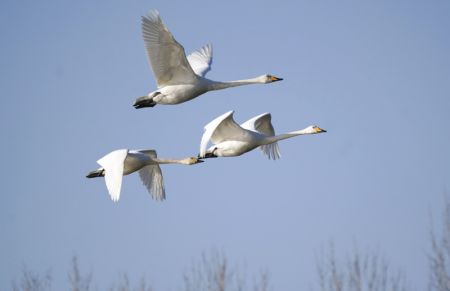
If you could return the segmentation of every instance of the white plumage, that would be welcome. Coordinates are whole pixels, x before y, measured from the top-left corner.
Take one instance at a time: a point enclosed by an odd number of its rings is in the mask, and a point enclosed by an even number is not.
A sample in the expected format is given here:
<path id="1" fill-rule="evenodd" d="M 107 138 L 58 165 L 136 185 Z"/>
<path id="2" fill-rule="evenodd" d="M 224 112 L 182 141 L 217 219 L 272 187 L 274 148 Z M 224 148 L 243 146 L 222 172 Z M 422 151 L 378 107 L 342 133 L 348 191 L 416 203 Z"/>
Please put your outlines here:
<path id="1" fill-rule="evenodd" d="M 142 32 L 148 59 L 157 83 L 158 89 L 145 96 L 137 98 L 134 105 L 137 108 L 152 107 L 158 104 L 177 104 L 188 101 L 196 97 L 209 91 L 250 84 L 263 84 L 283 80 L 270 75 L 264 75 L 254 78 L 228 82 L 218 82 L 203 78 L 211 68 L 212 60 L 212 46 L 209 44 L 194 52 L 187 56 L 182 45 L 178 43 L 162 21 L 157 10 L 151 10 L 147 16 L 142 17 Z"/>
<path id="2" fill-rule="evenodd" d="M 233 118 L 234 111 L 230 111 L 213 120 L 205 126 L 200 146 L 200 152 L 199 156 L 202 158 L 215 157 L 229 157 L 238 156 L 252 150 L 257 147 L 260 147 L 264 154 L 270 159 L 277 159 L 281 157 L 277 141 L 300 135 L 321 133 L 326 131 L 314 125 L 312 125 L 304 129 L 283 134 L 275 135 L 275 131 L 271 122 L 271 117 L 270 113 L 264 113 L 249 120 L 240 125 L 235 122 Z M 214 145 L 207 149 L 207 145 L 211 141 Z"/>
<path id="3" fill-rule="evenodd" d="M 155 200 L 164 200 L 166 197 L 163 177 L 159 164 L 179 164 L 190 165 L 203 162 L 195 157 L 191 157 L 183 159 L 165 159 L 157 158 L 157 154 L 155 150 L 148 149 L 146 150 L 134 150 L 120 149 L 112 152 L 106 155 L 96 162 L 102 167 L 87 174 L 88 178 L 100 177 L 104 176 L 106 185 L 111 198 L 115 202 L 119 200 L 120 196 L 123 176 L 139 171 L 139 175 L 144 185 Z"/>
<path id="4" fill-rule="evenodd" d="M 118 201 L 120 197 L 121 188 L 122 184 L 122 178 L 124 170 L 124 163 L 129 150 L 124 149 L 120 149 L 112 152 L 98 160 L 97 163 L 105 169 L 105 174 L 104 172 L 106 186 L 113 201 Z"/>

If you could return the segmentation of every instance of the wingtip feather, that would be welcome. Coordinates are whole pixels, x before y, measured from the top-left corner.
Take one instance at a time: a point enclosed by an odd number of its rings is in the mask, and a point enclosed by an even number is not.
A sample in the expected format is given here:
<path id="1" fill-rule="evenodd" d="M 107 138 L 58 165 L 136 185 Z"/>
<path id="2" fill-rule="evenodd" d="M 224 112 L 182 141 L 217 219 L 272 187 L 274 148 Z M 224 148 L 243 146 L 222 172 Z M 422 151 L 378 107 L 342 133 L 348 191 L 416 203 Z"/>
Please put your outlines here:
<path id="1" fill-rule="evenodd" d="M 146 18 L 150 20 L 159 21 L 160 19 L 160 14 L 158 10 L 154 9 L 150 10 L 149 10 L 145 16 L 142 16 L 142 18 Z"/>

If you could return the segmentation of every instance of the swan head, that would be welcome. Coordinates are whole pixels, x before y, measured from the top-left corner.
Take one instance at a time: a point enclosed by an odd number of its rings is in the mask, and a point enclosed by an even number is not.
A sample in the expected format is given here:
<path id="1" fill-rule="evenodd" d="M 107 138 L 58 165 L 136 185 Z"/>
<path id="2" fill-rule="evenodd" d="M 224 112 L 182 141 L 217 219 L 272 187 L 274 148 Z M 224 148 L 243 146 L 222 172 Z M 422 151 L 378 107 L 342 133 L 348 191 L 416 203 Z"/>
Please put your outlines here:
<path id="1" fill-rule="evenodd" d="M 260 77 L 263 83 L 270 83 L 280 81 L 284 79 L 282 78 L 276 77 L 272 75 L 266 74 L 267 75 L 263 75 Z"/>
<path id="2" fill-rule="evenodd" d="M 316 134 L 320 133 L 327 132 L 327 131 L 315 125 L 312 125 L 308 127 L 304 130 L 308 133 L 312 134 Z"/>
<path id="3" fill-rule="evenodd" d="M 187 165 L 191 165 L 200 163 L 205 162 L 197 157 L 190 157 L 185 159 L 184 158 L 183 163 Z"/>

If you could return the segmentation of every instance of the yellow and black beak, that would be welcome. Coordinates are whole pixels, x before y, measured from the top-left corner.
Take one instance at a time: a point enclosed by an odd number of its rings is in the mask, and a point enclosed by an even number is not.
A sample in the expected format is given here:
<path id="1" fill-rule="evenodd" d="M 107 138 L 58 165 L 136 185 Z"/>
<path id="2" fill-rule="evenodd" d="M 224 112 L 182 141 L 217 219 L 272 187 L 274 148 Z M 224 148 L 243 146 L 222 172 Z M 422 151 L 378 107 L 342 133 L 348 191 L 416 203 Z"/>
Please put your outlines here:
<path id="1" fill-rule="evenodd" d="M 327 131 L 316 126 L 314 127 L 315 133 L 320 133 L 327 132 Z"/>
<path id="2" fill-rule="evenodd" d="M 274 76 L 270 76 L 271 81 L 274 82 L 283 80 L 283 78 L 279 78 Z"/>

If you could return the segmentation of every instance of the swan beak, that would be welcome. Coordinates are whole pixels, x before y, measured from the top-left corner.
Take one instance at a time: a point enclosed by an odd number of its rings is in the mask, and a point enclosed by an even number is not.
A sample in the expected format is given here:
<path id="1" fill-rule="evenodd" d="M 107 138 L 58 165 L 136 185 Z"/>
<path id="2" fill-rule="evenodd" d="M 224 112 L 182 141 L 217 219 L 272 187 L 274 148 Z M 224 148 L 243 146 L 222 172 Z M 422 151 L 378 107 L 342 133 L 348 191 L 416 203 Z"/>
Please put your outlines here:
<path id="1" fill-rule="evenodd" d="M 284 79 L 283 78 L 279 78 L 274 76 L 271 76 L 270 78 L 272 82 L 280 81 Z"/>
<path id="2" fill-rule="evenodd" d="M 315 133 L 320 133 L 327 132 L 327 131 L 316 126 L 315 128 L 314 126 Z"/>
<path id="3" fill-rule="evenodd" d="M 203 163 L 204 161 L 200 159 L 197 159 L 196 163 Z"/>

